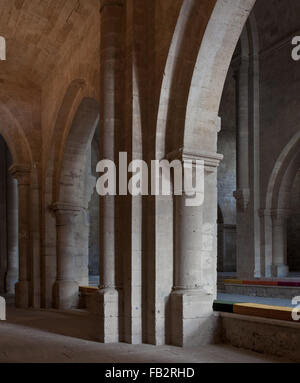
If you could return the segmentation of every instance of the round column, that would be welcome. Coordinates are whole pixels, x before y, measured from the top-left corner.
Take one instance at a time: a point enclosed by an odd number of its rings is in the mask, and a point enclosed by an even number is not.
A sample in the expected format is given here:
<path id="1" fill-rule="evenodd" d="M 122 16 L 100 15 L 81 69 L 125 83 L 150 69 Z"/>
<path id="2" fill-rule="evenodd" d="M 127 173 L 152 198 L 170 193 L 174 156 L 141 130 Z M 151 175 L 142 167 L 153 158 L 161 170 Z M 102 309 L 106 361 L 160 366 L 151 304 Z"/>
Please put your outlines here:
<path id="1" fill-rule="evenodd" d="M 15 286 L 18 280 L 18 187 L 17 180 L 13 178 L 9 173 L 7 176 L 7 255 L 8 261 L 7 265 L 6 286 L 6 290 L 8 294 L 15 294 Z"/>
<path id="2" fill-rule="evenodd" d="M 183 154 L 181 159 L 184 169 L 184 188 L 182 194 L 175 196 L 175 274 L 173 291 L 171 295 L 172 325 L 172 331 L 171 340 L 173 345 L 180 346 L 205 344 L 209 343 L 214 336 L 215 330 L 215 322 L 212 317 L 213 313 L 212 308 L 216 295 L 217 267 L 217 174 L 216 169 L 222 157 L 216 154 Z M 203 184 L 195 197 L 191 199 L 189 191 L 186 187 L 186 164 L 195 163 L 198 161 L 198 166 L 202 165 L 201 177 Z M 196 173 L 194 169 L 193 178 Z"/>
<path id="3" fill-rule="evenodd" d="M 288 276 L 289 270 L 287 263 L 287 212 L 283 210 L 272 211 L 272 274 L 273 277 L 284 277 Z"/>
<path id="4" fill-rule="evenodd" d="M 118 155 L 117 137 L 121 128 L 122 98 L 122 79 L 123 73 L 122 69 L 123 43 L 123 24 L 124 0 L 101 0 L 100 16 L 101 18 L 100 69 L 100 107 L 101 111 L 100 116 L 100 152 L 102 157 L 109 160 L 115 161 Z M 119 311 L 118 272 L 118 256 L 117 252 L 118 230 L 118 210 L 116 198 L 113 196 L 100 197 L 100 257 L 99 261 L 100 273 L 100 284 L 99 299 L 101 322 L 100 341 L 107 343 L 114 343 L 119 341 Z"/>
<path id="5" fill-rule="evenodd" d="M 13 165 L 9 170 L 10 174 L 18 180 L 18 198 L 19 202 L 18 215 L 19 239 L 18 237 L 19 247 L 19 278 L 18 282 L 15 286 L 15 299 L 16 307 L 21 308 L 29 308 L 30 278 L 30 222 L 29 218 L 30 212 L 30 180 L 31 172 L 29 167 L 20 165 Z"/>
<path id="6" fill-rule="evenodd" d="M 57 309 L 70 309 L 78 307 L 79 292 L 79 288 L 78 284 L 75 280 L 74 275 L 75 269 L 74 264 L 75 256 L 77 251 L 76 240 L 75 238 L 76 234 L 75 230 L 77 219 L 81 219 L 82 213 L 82 208 L 80 207 L 61 203 L 57 203 L 52 206 L 56 216 L 57 240 L 57 279 L 54 288 L 54 307 Z"/>

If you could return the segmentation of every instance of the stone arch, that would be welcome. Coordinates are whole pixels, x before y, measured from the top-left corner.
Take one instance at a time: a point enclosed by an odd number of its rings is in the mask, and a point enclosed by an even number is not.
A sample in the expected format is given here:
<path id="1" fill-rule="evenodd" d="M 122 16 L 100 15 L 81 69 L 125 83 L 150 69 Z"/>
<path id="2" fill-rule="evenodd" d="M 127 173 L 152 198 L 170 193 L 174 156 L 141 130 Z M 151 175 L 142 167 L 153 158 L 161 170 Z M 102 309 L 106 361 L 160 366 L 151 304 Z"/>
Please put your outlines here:
<path id="1" fill-rule="evenodd" d="M 83 95 L 86 91 L 87 84 L 85 80 L 81 79 L 75 79 L 68 86 L 64 95 L 60 106 L 58 110 L 51 140 L 49 142 L 46 151 L 47 155 L 45 165 L 45 177 L 43 186 L 45 191 L 43 207 L 42 212 L 43 216 L 42 225 L 44 228 L 44 232 L 42 236 L 42 256 L 41 260 L 42 264 L 41 268 L 42 272 L 41 278 L 42 282 L 42 286 L 41 303 L 42 307 L 48 308 L 52 307 L 52 288 L 56 278 L 56 236 L 55 219 L 51 207 L 54 201 L 57 201 L 56 194 L 57 176 L 57 169 L 63 150 L 64 138 L 68 133 L 75 114 L 82 100 Z"/>
<path id="2" fill-rule="evenodd" d="M 257 0 L 241 0 L 237 1 L 233 0 L 228 1 L 222 0 L 217 0 L 201 43 L 196 61 L 190 85 L 185 118 L 184 135 L 184 148 L 189 151 L 199 151 L 199 143 L 202 142 L 203 150 L 211 151 L 216 145 L 216 138 L 213 134 L 210 141 L 208 138 L 204 143 L 201 132 L 215 131 L 218 126 L 218 112 L 223 89 L 231 59 L 245 24 L 256 1 Z"/>
<path id="3" fill-rule="evenodd" d="M 86 87 L 86 82 L 82 79 L 73 80 L 67 89 L 65 94 L 61 105 L 58 111 L 57 118 L 55 124 L 54 131 L 52 137 L 51 143 L 49 147 L 51 151 L 50 158 L 48 166 L 48 172 L 49 176 L 52 180 L 52 191 L 53 195 L 51 199 L 56 200 L 56 196 L 57 174 L 57 167 L 60 163 L 63 151 L 64 142 L 69 132 L 75 114 L 78 109 L 84 95 Z"/>
<path id="4" fill-rule="evenodd" d="M 0 134 L 5 141 L 9 149 L 13 159 L 13 163 L 24 166 L 32 166 L 32 161 L 33 163 L 30 147 L 24 132 L 21 127 L 18 121 L 10 112 L 8 108 L 1 104 L 0 107 L 1 124 L 0 125 Z"/>
<path id="5" fill-rule="evenodd" d="M 57 197 L 59 202 L 84 206 L 83 195 L 79 192 L 84 185 L 84 175 L 86 164 L 86 158 L 88 149 L 92 142 L 99 120 L 99 104 L 93 98 L 83 98 L 81 102 L 74 118 L 72 124 L 69 134 L 66 140 L 62 161 L 58 166 L 57 174 L 58 174 L 55 194 Z"/>
<path id="6" fill-rule="evenodd" d="M 271 244 L 265 251 L 265 259 L 267 274 L 276 277 L 283 277 L 287 276 L 289 271 L 287 263 L 287 244 L 286 239 L 287 225 L 287 221 L 289 214 L 289 197 L 293 181 L 300 167 L 300 132 L 297 132 L 292 138 L 282 151 L 277 160 L 274 166 L 268 185 L 265 202 L 266 206 L 265 213 L 266 218 L 265 219 L 264 231 L 265 243 L 267 243 L 267 239 Z"/>
<path id="7" fill-rule="evenodd" d="M 26 138 L 25 134 L 16 118 L 12 114 L 6 106 L 0 105 L 0 112 L 1 120 L 0 129 L 0 133 L 7 145 L 11 155 L 13 164 L 9 170 L 10 174 L 17 180 L 18 184 L 18 205 L 18 236 L 14 234 L 14 240 L 18 242 L 19 254 L 19 260 L 18 281 L 15 287 L 16 298 L 15 299 L 16 306 L 20 308 L 27 308 L 35 303 L 31 293 L 30 284 L 33 286 L 32 277 L 32 269 L 28 266 L 33 264 L 32 255 L 30 248 L 30 235 L 31 229 L 29 216 L 31 203 L 30 194 L 30 187 L 32 180 L 33 170 L 33 162 L 30 147 Z"/>
<path id="8" fill-rule="evenodd" d="M 196 0 L 184 0 L 178 18 L 168 55 L 160 96 L 157 120 L 156 143 L 156 156 L 161 157 L 166 155 L 183 146 L 184 123 L 184 119 L 189 91 L 189 87 L 193 74 L 194 66 L 196 61 L 202 38 L 205 33 L 205 29 L 216 0 L 205 2 L 200 2 Z"/>
<path id="9" fill-rule="evenodd" d="M 174 231 L 176 239 L 174 246 L 174 286 L 171 298 L 172 322 L 172 331 L 171 342 L 175 345 L 184 345 L 195 335 L 184 318 L 178 317 L 175 313 L 179 311 L 184 312 L 184 304 L 193 298 L 185 292 L 192 288 L 206 294 L 209 308 L 216 296 L 217 243 L 216 239 L 217 205 L 216 169 L 223 156 L 217 155 L 217 135 L 220 128 L 220 121 L 218 117 L 219 106 L 226 77 L 232 56 L 243 28 L 254 5 L 256 0 L 222 0 L 203 2 L 185 0 L 176 29 L 170 52 L 175 54 L 167 61 L 166 75 L 162 90 L 157 124 L 156 147 L 156 155 L 171 159 L 180 158 L 183 162 L 198 159 L 205 162 L 205 200 L 203 206 L 185 208 L 185 196 L 174 199 Z M 213 323 L 210 308 L 206 312 L 208 322 Z M 200 316 L 195 307 L 194 317 Z"/>
<path id="10" fill-rule="evenodd" d="M 89 177 L 89 173 L 86 168 L 87 164 L 88 151 L 99 122 L 99 103 L 92 98 L 84 97 L 81 102 L 75 115 L 64 143 L 64 148 L 60 162 L 57 167 L 56 174 L 55 196 L 57 198 L 53 205 L 53 209 L 56 214 L 57 242 L 57 279 L 54 288 L 54 304 L 56 308 L 71 308 L 78 306 L 78 286 L 81 284 L 88 285 L 88 230 L 87 215 L 88 199 L 87 195 L 91 195 L 92 187 Z"/>
<path id="11" fill-rule="evenodd" d="M 193 1 L 184 1 L 180 11 L 170 46 L 165 67 L 164 76 L 162 83 L 157 119 L 156 144 L 156 158 L 159 159 L 163 157 L 167 152 L 167 141 L 166 137 L 167 133 L 168 119 L 171 115 L 172 105 L 176 98 L 176 92 L 174 83 L 179 71 L 179 67 L 184 59 L 184 52 L 183 54 L 186 32 L 189 21 L 192 17 L 193 12 L 197 3 Z"/>
<path id="12" fill-rule="evenodd" d="M 282 151 L 277 160 L 275 164 L 268 184 L 268 188 L 266 196 L 266 209 L 275 209 L 280 208 L 280 204 L 279 194 L 283 187 L 283 183 L 288 182 L 293 177 L 289 173 L 289 169 L 293 174 L 293 163 L 298 163 L 298 159 L 300 148 L 300 132 L 297 132 L 292 138 Z"/>
<path id="13" fill-rule="evenodd" d="M 185 0 L 178 18 L 166 65 L 164 78 L 161 91 L 157 121 L 156 144 L 156 155 L 160 156 L 168 154 L 183 147 L 188 151 L 199 151 L 199 143 L 201 139 L 201 133 L 218 126 L 218 112 L 223 88 L 232 56 L 243 28 L 256 0 L 247 0 L 231 1 L 221 0 L 204 2 Z M 216 140 L 205 142 L 201 145 L 216 146 Z M 200 14 L 202 20 L 199 22 Z"/>

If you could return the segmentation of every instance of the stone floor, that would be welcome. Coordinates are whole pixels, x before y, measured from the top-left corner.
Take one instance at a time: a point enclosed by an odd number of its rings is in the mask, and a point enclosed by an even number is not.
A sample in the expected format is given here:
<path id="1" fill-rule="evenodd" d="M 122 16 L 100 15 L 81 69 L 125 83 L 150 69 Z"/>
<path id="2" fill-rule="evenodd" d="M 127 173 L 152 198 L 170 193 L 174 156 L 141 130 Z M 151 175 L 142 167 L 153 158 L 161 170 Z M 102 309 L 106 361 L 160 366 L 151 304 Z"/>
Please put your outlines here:
<path id="1" fill-rule="evenodd" d="M 156 347 L 149 345 L 142 345 L 134 346 L 125 344 L 105 345 L 93 341 L 92 327 L 89 321 L 89 316 L 82 312 L 74 313 L 69 313 L 50 311 L 37 311 L 19 310 L 9 307 L 7 311 L 7 321 L 0 323 L 0 363 L 28 362 L 45 363 L 43 362 L 74 363 L 84 362 L 98 363 L 105 362 L 109 363 L 154 362 L 166 363 L 170 362 L 179 363 L 209 363 L 213 362 L 226 363 L 250 363 L 254 362 L 267 363 L 286 362 L 286 360 L 233 348 L 225 345 L 219 345 L 189 349 L 184 349 L 168 346 Z"/>

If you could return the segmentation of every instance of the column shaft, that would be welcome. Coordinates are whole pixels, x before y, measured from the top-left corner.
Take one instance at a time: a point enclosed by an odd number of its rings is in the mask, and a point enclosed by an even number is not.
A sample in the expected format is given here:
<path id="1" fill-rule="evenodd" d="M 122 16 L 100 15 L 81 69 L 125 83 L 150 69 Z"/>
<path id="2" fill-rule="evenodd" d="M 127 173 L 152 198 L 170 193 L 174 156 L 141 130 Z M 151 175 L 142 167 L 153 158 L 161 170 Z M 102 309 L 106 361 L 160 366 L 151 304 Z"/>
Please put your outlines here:
<path id="1" fill-rule="evenodd" d="M 31 176 L 30 168 L 25 166 L 14 165 L 9 170 L 13 177 L 17 178 L 18 184 L 18 199 L 19 203 L 18 212 L 19 240 L 19 280 L 15 287 L 15 291 L 16 295 L 15 300 L 17 308 L 26 308 L 29 306 L 30 280 L 30 222 L 29 215 L 30 217 L 30 174 Z"/>
<path id="2" fill-rule="evenodd" d="M 204 186 L 203 192 L 204 198 L 200 204 L 196 203 L 192 206 L 190 196 L 186 194 L 186 188 L 183 192 L 183 196 L 175 196 L 175 278 L 173 291 L 171 295 L 172 327 L 171 341 L 173 345 L 181 346 L 206 344 L 214 341 L 216 333 L 216 322 L 213 316 L 212 306 L 216 296 L 217 242 L 217 174 L 216 169 L 221 158 L 216 153 L 203 157 L 194 155 L 191 159 L 201 160 L 205 169 L 202 174 Z M 186 160 L 183 155 L 183 164 Z M 197 201 L 201 200 L 198 195 Z"/>
<path id="3" fill-rule="evenodd" d="M 101 15 L 100 78 L 100 153 L 103 158 L 115 161 L 118 153 L 118 141 L 120 126 L 122 87 L 121 83 L 122 75 L 123 6 L 123 0 L 101 0 Z M 113 196 L 100 197 L 100 284 L 99 299 L 101 323 L 101 327 L 99 337 L 102 342 L 107 343 L 119 342 L 119 293 L 117 288 L 119 284 L 118 277 L 118 256 L 117 252 L 118 232 L 118 207 L 116 198 Z"/>
<path id="4" fill-rule="evenodd" d="M 65 204 L 56 203 L 53 206 L 56 216 L 57 238 L 57 280 L 54 286 L 54 307 L 57 309 L 70 309 L 78 307 L 79 289 L 78 283 L 76 280 L 74 264 L 77 252 L 76 235 L 77 219 L 81 217 L 82 213 L 82 209 L 80 207 L 72 206 Z"/>
<path id="5" fill-rule="evenodd" d="M 179 290 L 198 289 L 201 285 L 201 258 L 202 238 L 203 216 L 203 207 L 187 207 L 186 205 L 187 195 L 175 196 L 175 239 L 176 243 L 175 248 L 175 262 L 176 266 L 175 271 L 175 288 Z"/>
<path id="6" fill-rule="evenodd" d="M 6 279 L 6 290 L 8 294 L 14 294 L 15 290 L 15 285 L 18 280 L 18 187 L 17 182 L 8 172 L 7 177 L 7 251 L 8 263 Z"/>
<path id="7" fill-rule="evenodd" d="M 272 216 L 272 249 L 273 253 L 272 272 L 272 277 L 287 277 L 289 270 L 287 264 L 287 218 L 284 212 L 274 212 Z"/>

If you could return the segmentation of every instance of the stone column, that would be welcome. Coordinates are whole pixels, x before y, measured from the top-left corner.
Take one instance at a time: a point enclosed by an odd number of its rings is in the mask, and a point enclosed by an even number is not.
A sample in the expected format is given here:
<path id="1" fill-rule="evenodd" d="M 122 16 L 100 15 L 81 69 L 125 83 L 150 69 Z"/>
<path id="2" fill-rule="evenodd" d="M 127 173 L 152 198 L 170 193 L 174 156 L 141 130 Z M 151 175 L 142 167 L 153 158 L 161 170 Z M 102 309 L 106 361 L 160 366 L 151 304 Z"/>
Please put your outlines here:
<path id="1" fill-rule="evenodd" d="M 243 53 L 240 65 L 236 73 L 237 111 L 237 191 L 233 193 L 237 201 L 237 223 L 236 236 L 237 268 L 237 273 L 239 278 L 254 278 L 254 254 L 252 254 L 251 249 L 253 239 L 251 234 L 252 228 L 251 222 L 250 199 L 250 183 L 249 168 L 250 164 L 249 157 L 249 65 L 248 38 L 244 31 L 242 38 Z"/>
<path id="2" fill-rule="evenodd" d="M 238 120 L 237 145 L 237 152 L 238 156 L 237 163 L 237 172 L 238 196 L 242 198 L 242 202 L 246 208 L 249 201 L 249 58 L 247 55 L 246 57 L 242 57 L 240 66 L 237 77 L 237 89 L 238 111 L 237 116 Z"/>
<path id="3" fill-rule="evenodd" d="M 30 218 L 29 220 L 30 212 L 30 178 L 31 174 L 30 167 L 19 165 L 13 165 L 9 170 L 12 176 L 18 180 L 18 194 L 19 206 L 18 210 L 19 232 L 19 280 L 15 287 L 15 293 L 16 295 L 15 299 L 16 307 L 21 308 L 28 308 L 29 304 L 30 282 Z"/>
<path id="4" fill-rule="evenodd" d="M 12 177 L 8 171 L 7 178 L 7 254 L 8 264 L 6 278 L 6 292 L 9 294 L 14 294 L 15 290 L 15 285 L 18 280 L 18 187 L 17 180 Z"/>
<path id="5" fill-rule="evenodd" d="M 273 260 L 272 263 L 271 272 L 273 277 L 284 277 L 288 276 L 289 270 L 287 263 L 287 215 L 288 217 L 287 211 L 283 210 L 277 210 L 272 212 L 272 256 Z"/>
<path id="6" fill-rule="evenodd" d="M 5 276 L 7 268 L 7 210 L 6 212 L 7 207 L 6 173 L 7 162 L 6 161 L 6 145 L 4 141 L 0 135 L 0 177 L 1 181 L 0 186 L 0 294 L 5 293 Z"/>
<path id="7" fill-rule="evenodd" d="M 173 291 L 171 295 L 172 325 L 172 344 L 178 346 L 206 344 L 212 342 L 215 334 L 216 322 L 213 317 L 213 302 L 216 297 L 217 267 L 217 174 L 216 170 L 222 156 L 207 154 L 201 155 L 182 155 L 182 161 L 184 165 L 195 160 L 204 161 L 205 166 L 204 177 L 204 200 L 201 206 L 190 206 L 192 200 L 186 193 L 186 188 L 181 196 L 175 196 L 175 278 Z"/>
<path id="8" fill-rule="evenodd" d="M 100 153 L 103 158 L 115 161 L 117 157 L 119 132 L 121 128 L 122 78 L 123 16 L 124 8 L 124 4 L 123 0 L 101 0 L 101 37 L 100 58 L 101 62 L 100 69 Z M 118 256 L 117 252 L 118 230 L 118 207 L 116 198 L 113 196 L 107 196 L 100 199 L 100 284 L 99 299 L 100 307 L 101 327 L 99 337 L 100 341 L 107 343 L 114 343 L 119 341 L 119 314 L 118 269 Z"/>
<path id="9" fill-rule="evenodd" d="M 56 216 L 57 238 L 57 279 L 53 289 L 54 307 L 57 309 L 70 309 L 78 307 L 79 291 L 79 287 L 74 277 L 74 272 L 75 268 L 74 265 L 77 252 L 76 239 L 76 231 L 75 231 L 77 220 L 82 218 L 82 208 L 78 206 L 74 206 L 62 203 L 56 203 L 52 206 Z"/>
<path id="10" fill-rule="evenodd" d="M 261 264 L 262 276 L 268 278 L 272 278 L 272 262 L 273 264 L 272 255 L 272 211 L 269 209 L 260 209 L 259 212 L 261 234 L 260 232 L 261 241 L 260 245 L 261 247 L 260 251 L 261 253 Z"/>

